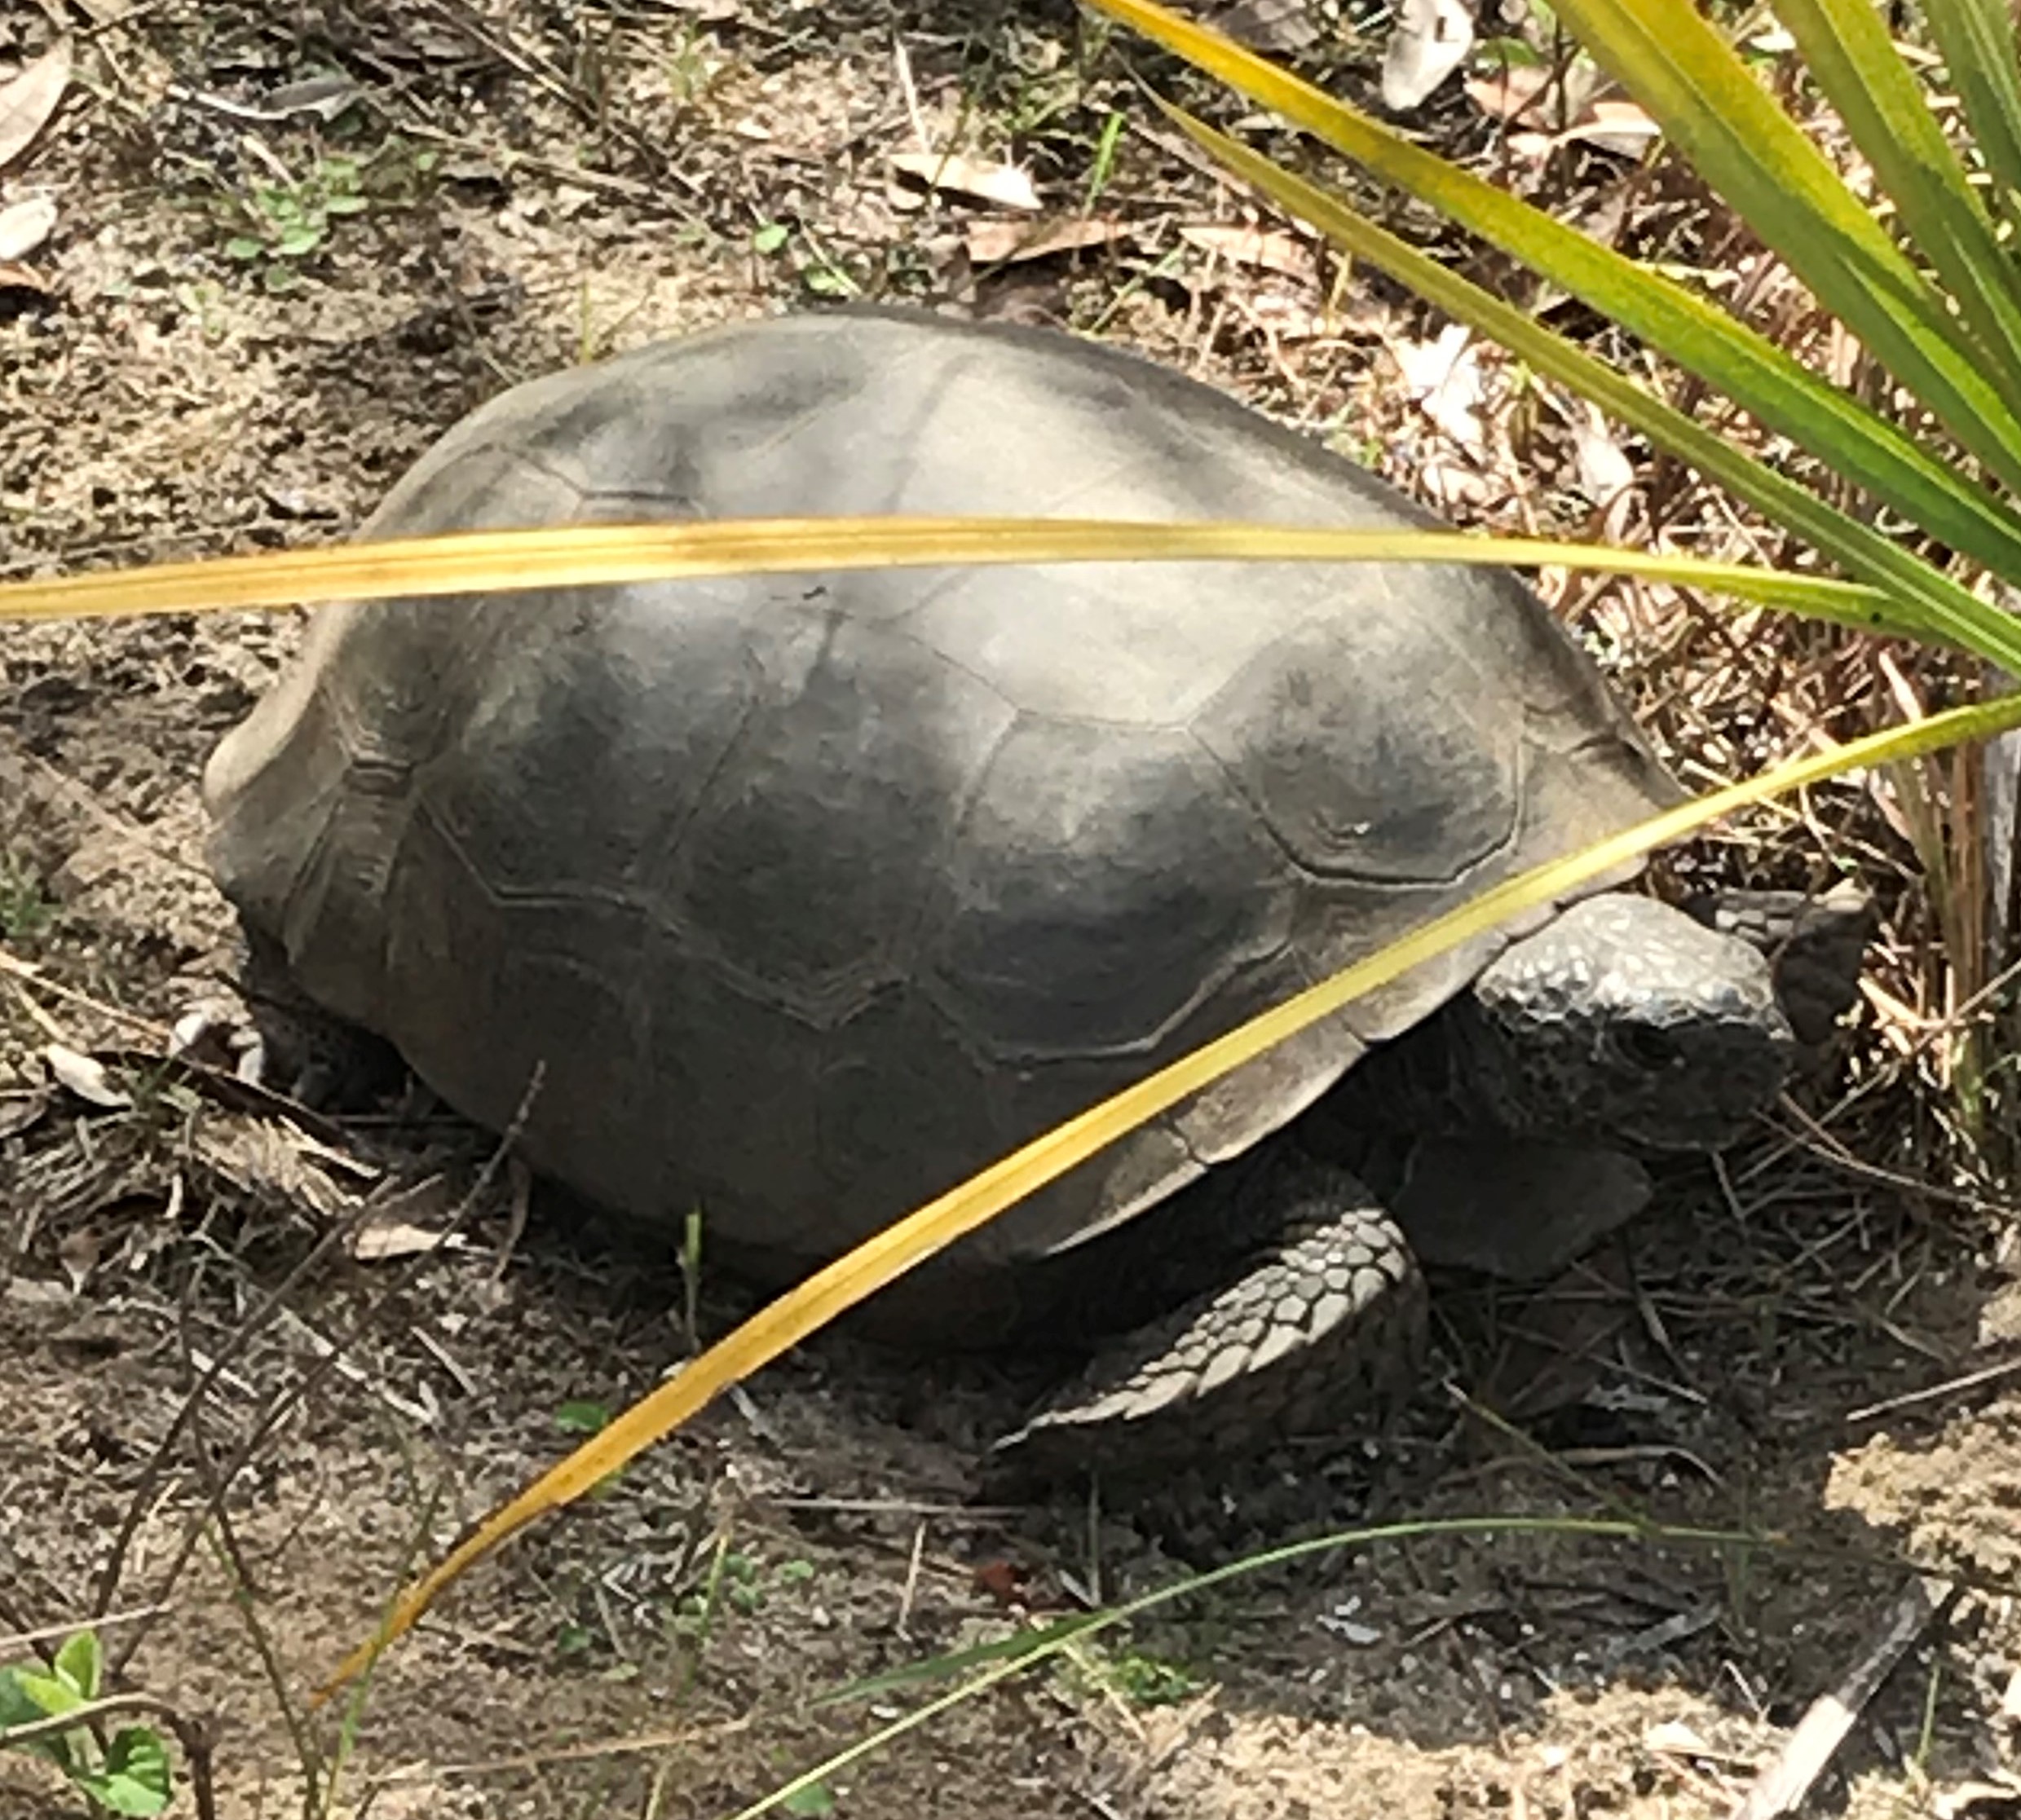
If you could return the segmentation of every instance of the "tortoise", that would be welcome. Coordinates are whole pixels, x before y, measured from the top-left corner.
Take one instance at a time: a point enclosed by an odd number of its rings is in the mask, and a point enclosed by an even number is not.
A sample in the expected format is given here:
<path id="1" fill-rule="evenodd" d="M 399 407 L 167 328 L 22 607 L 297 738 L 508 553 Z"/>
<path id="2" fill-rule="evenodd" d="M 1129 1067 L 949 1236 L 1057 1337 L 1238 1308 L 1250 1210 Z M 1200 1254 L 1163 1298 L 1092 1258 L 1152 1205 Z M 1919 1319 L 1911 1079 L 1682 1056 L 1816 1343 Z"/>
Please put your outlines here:
<path id="1" fill-rule="evenodd" d="M 382 1035 L 449 1105 L 495 1130 L 514 1119 L 529 1163 L 589 1201 L 673 1236 L 699 1205 L 712 1256 L 766 1283 L 795 1278 L 1065 1117 L 1512 873 L 1639 821 L 1679 793 L 1584 654 L 1538 597 L 1507 571 L 1458 566 L 1202 562 L 909 569 L 671 581 L 333 606 L 317 615 L 293 668 L 216 750 L 205 772 L 214 870 L 243 921 L 323 1010 Z M 1554 1267 L 1649 1197 L 1635 1150 L 1720 1146 L 1780 1091 L 1796 1046 L 1763 949 L 1624 887 L 1629 879 L 1427 963 L 1147 1125 L 924 1267 L 885 1320 L 922 1346 L 1061 1330 L 1100 1346 L 1089 1368 L 1002 1446 L 1047 1467 L 1240 1452 L 1289 1429 L 1336 1426 L 1406 1386 L 1424 1319 L 1419 1257 L 1530 1275 Z M 969 513 L 1397 527 L 1437 522 L 1357 464 L 1158 364 L 1059 332 L 867 306 L 729 324 L 513 387 L 455 425 L 391 491 L 361 535 L 699 517 Z"/>

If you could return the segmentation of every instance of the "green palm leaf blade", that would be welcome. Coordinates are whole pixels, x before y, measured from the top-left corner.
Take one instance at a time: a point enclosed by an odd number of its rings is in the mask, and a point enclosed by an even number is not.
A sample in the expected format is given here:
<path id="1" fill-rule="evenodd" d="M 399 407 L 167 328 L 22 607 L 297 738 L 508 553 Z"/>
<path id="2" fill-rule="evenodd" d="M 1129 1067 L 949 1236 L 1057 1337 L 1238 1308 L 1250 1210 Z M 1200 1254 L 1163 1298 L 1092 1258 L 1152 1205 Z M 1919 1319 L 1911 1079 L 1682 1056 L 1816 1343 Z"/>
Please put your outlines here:
<path id="1" fill-rule="evenodd" d="M 2021 63 L 2017 63 L 2014 22 L 2005 0 L 1926 0 L 1924 12 L 1945 62 L 1977 150 L 1990 176 L 1994 212 L 2011 227 L 2021 223 Z"/>
<path id="2" fill-rule="evenodd" d="M 2021 393 L 2021 289 L 2013 263 L 1999 242 L 1992 221 L 1968 182 L 1966 169 L 1928 107 L 1923 86 L 1898 51 L 1871 0 L 1781 0 L 1777 15 L 1796 41 L 1807 65 L 1895 205 L 1903 228 L 1958 303 L 1963 328 L 2001 378 L 2001 390 L 2010 399 Z"/>
<path id="3" fill-rule="evenodd" d="M 1420 198 L 1608 317 L 1925 531 L 2011 581 L 2021 582 L 2021 517 L 1856 399 L 1815 375 L 1775 344 L 1676 283 L 1430 152 L 1221 35 L 1180 17 L 1153 0 L 1088 0 L 1095 9 L 1127 25 L 1308 131 L 1382 178 Z"/>
<path id="4" fill-rule="evenodd" d="M 1939 419 L 1959 443 L 2011 488 L 2021 487 L 2021 388 L 1965 341 L 1944 295 L 1910 262 L 1864 201 L 1855 194 L 1690 0 L 1559 0 L 1556 15 L 1630 92 L 1700 174 L 1810 289 Z"/>
<path id="5" fill-rule="evenodd" d="M 1369 222 L 1339 198 L 1281 170 L 1264 157 L 1176 108 L 1167 108 L 1178 124 L 1228 168 L 1357 254 L 1383 268 L 1454 315 L 1490 335 L 1539 370 L 1597 403 L 1831 556 L 1891 597 L 1895 625 L 1915 636 L 1959 645 L 2013 672 L 2021 664 L 2021 624 L 1873 530 L 1832 507 L 1535 321 Z"/>

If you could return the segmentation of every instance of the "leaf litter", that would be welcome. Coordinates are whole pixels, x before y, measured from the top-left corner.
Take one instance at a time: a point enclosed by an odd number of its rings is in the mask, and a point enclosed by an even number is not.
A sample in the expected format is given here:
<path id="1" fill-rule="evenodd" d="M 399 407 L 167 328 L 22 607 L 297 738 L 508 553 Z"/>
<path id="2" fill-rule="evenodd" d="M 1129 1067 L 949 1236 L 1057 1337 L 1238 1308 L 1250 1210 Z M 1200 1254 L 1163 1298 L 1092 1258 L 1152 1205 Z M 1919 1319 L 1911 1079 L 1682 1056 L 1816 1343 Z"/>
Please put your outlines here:
<path id="1" fill-rule="evenodd" d="M 73 66 L 73 47 L 69 38 L 62 38 L 20 73 L 0 82 L 0 174 L 3 174 L 28 152 L 56 113 L 70 82 Z"/>

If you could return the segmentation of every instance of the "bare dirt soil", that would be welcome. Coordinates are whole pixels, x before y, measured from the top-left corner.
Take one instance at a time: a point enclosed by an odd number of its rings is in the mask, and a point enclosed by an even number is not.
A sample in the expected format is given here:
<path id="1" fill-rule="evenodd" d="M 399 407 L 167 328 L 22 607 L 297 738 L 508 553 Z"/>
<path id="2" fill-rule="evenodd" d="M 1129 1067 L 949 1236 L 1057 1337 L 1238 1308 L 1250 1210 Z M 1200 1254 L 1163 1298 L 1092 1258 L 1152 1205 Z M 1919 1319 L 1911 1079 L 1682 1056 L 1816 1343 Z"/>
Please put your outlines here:
<path id="1" fill-rule="evenodd" d="M 808 1347 L 472 1575 L 379 1668 L 331 1790 L 337 1731 L 306 1694 L 464 1527 L 686 1355 L 692 1337 L 679 1272 L 599 1242 L 427 1108 L 331 1131 L 221 1104 L 161 1064 L 166 1025 L 236 966 L 231 919 L 203 870 L 199 767 L 291 648 L 296 623 L 248 616 L 6 628 L 0 662 L 0 1659 L 95 1617 L 129 1686 L 210 1725 L 221 1813 L 728 1815 L 925 1696 L 916 1687 L 821 1706 L 823 1692 L 1300 1535 L 1416 1518 L 1587 1516 L 1746 1533 L 1755 1542 L 1443 1533 L 1325 1553 L 1197 1595 L 938 1716 L 800 1796 L 792 1811 L 908 1817 L 1724 1814 L 1806 1708 L 1867 1658 L 1918 1561 L 1969 1584 L 1864 1712 L 1813 1798 L 1820 1813 L 2021 1813 L 2021 1392 L 2013 1214 L 1953 1166 L 1928 1061 L 1930 918 L 1884 782 L 1820 794 L 1803 826 L 1745 829 L 1671 866 L 1811 884 L 1857 866 L 1884 896 L 1888 929 L 1836 1073 L 1803 1092 L 1829 1133 L 1791 1116 L 1719 1166 L 1680 1168 L 1626 1243 L 1529 1303 L 1443 1284 L 1439 1368 L 1395 1434 L 1286 1456 L 1139 1512 L 975 1502 L 976 1448 L 1030 1386 L 1017 1364 L 907 1359 L 845 1333 Z M 233 0 L 17 0 L 0 9 L 0 81 L 73 32 L 77 73 L 52 126 L 0 176 L 0 204 L 53 203 L 47 237 L 0 268 L 0 579 L 341 537 L 441 429 L 510 381 L 711 321 L 862 295 L 1060 324 L 1142 346 L 1352 451 L 1472 523 L 1612 530 L 1721 554 L 1752 534 L 1633 446 L 1220 185 L 1141 102 L 1132 77 L 1172 74 L 1052 6 L 767 0 L 382 0 L 267 7 Z M 1732 770 L 1860 721 L 1878 690 L 1870 654 L 1826 637 L 1709 619 L 1666 595 L 1554 584 L 1688 778 Z M 1749 275 L 1753 308 L 1789 300 L 1696 193 L 1582 143 L 1528 165 L 1493 112 L 1451 85 L 1410 126 L 1622 243 Z M 1346 95 L 1370 97 L 1381 40 L 1319 8 L 1299 56 Z M 53 1773 L 0 1756 L 0 1817 L 77 1811 Z M 696 1325 L 709 1337 L 748 1304 L 705 1271 Z M 976 165 L 922 182 L 907 161 L 954 151 Z M 412 1247 L 461 1208 L 451 1243 Z"/>

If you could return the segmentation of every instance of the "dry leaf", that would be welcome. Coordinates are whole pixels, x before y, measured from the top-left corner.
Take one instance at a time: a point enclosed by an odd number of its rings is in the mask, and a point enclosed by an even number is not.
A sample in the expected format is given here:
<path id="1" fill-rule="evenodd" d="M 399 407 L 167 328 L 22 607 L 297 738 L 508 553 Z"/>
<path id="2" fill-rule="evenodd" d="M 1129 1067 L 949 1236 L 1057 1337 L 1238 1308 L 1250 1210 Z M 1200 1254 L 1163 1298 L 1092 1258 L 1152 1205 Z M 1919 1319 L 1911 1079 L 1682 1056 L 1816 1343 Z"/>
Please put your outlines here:
<path id="1" fill-rule="evenodd" d="M 1382 78 L 1382 97 L 1386 106 L 1396 112 L 1417 107 L 1461 66 L 1475 40 L 1472 14 L 1461 0 L 1401 0 L 1396 24 L 1387 47 Z"/>
<path id="2" fill-rule="evenodd" d="M 969 257 L 978 264 L 1013 263 L 1108 244 L 1126 236 L 1127 230 L 1122 223 L 1111 219 L 1087 219 L 1045 224 L 1013 220 L 984 220 L 972 224 L 962 237 Z"/>
<path id="3" fill-rule="evenodd" d="M 53 1281 L 15 1274 L 9 1278 L 0 1294 L 9 1303 L 32 1308 L 45 1308 L 68 1303 L 72 1298 L 69 1292 L 62 1285 Z"/>
<path id="4" fill-rule="evenodd" d="M 0 84 L 0 171 L 7 169 L 28 149 L 56 111 L 69 82 L 72 68 L 71 40 L 63 37 L 38 59 L 7 82 Z"/>
<path id="5" fill-rule="evenodd" d="M 1604 506 L 1635 484 L 1635 474 L 1633 463 L 1613 436 L 1604 413 L 1595 406 L 1585 402 L 1579 417 L 1571 425 L 1580 488 L 1595 505 Z"/>
<path id="6" fill-rule="evenodd" d="M 1538 99 L 1550 88 L 1554 72 L 1548 65 L 1509 65 L 1491 77 L 1469 79 L 1463 84 L 1466 94 L 1484 113 L 1504 121 L 1516 121 L 1528 115 Z"/>
<path id="7" fill-rule="evenodd" d="M 2021 1804 L 2021 1778 L 2005 1770 L 1996 1770 L 1994 1780 L 1971 1780 L 1931 1790 L 1930 1810 L 1936 1820 L 1964 1820 L 1983 1813 L 1986 1820 L 2009 1820 Z"/>
<path id="8" fill-rule="evenodd" d="M 285 118 L 293 114 L 311 114 L 327 122 L 333 120 L 350 107 L 365 92 L 360 85 L 348 76 L 338 73 L 326 73 L 277 88 L 265 98 L 269 118 Z"/>
<path id="9" fill-rule="evenodd" d="M 999 1558 L 980 1562 L 973 1571 L 973 1582 L 976 1587 L 1000 1606 L 1008 1608 L 1022 1602 L 1023 1584 L 1029 1577 L 1029 1569 L 1011 1560 Z"/>
<path id="10" fill-rule="evenodd" d="M 901 151 L 890 156 L 894 170 L 931 189 L 960 194 L 999 206 L 1037 211 L 1043 206 L 1030 174 L 1013 165 L 974 159 L 961 154 Z"/>
<path id="11" fill-rule="evenodd" d="M 1411 394 L 1442 431 L 1471 452 L 1478 453 L 1484 444 L 1485 431 L 1476 409 L 1484 396 L 1484 387 L 1470 331 L 1463 324 L 1451 324 L 1432 342 L 1397 344 L 1392 348 Z"/>
<path id="12" fill-rule="evenodd" d="M 52 1077 L 74 1096 L 106 1110 L 129 1109 L 133 1103 L 130 1096 L 115 1085 L 103 1064 L 90 1056 L 53 1042 L 44 1048 L 42 1056 Z"/>
<path id="13" fill-rule="evenodd" d="M 15 1092 L 0 1093 L 0 1141 L 33 1128 L 46 1115 L 52 1099 L 46 1089 Z"/>
<path id="14" fill-rule="evenodd" d="M 17 262 L 42 245 L 52 231 L 58 218 L 55 201 L 46 196 L 32 196 L 0 209 L 0 266 Z"/>
<path id="15" fill-rule="evenodd" d="M 1207 15 L 1207 22 L 1228 37 L 1254 51 L 1279 55 L 1305 50 L 1318 40 L 1322 33 L 1312 17 L 1306 0 L 1234 0 L 1234 3 L 1217 9 Z"/>
<path id="16" fill-rule="evenodd" d="M 27 265 L 0 262 L 0 293 L 10 290 L 24 291 L 43 296 L 51 295 L 51 287 L 48 280 Z"/>
<path id="17" fill-rule="evenodd" d="M 1666 1721 L 1653 1725 L 1645 1734 L 1643 1742 L 1645 1748 L 1653 1752 L 1667 1755 L 1701 1756 L 1709 1754 L 1711 1747 L 1690 1726 L 1680 1721 Z"/>
<path id="18" fill-rule="evenodd" d="M 101 1256 L 101 1243 L 96 1232 L 89 1227 L 80 1227 L 64 1235 L 59 1241 L 57 1249 L 59 1262 L 68 1280 L 73 1293 L 82 1293 L 96 1269 Z"/>
<path id="19" fill-rule="evenodd" d="M 363 1262 L 387 1261 L 428 1253 L 441 1248 L 448 1236 L 443 1230 L 425 1227 L 394 1217 L 372 1216 L 359 1224 L 347 1241 L 347 1249 L 355 1258 Z"/>
<path id="20" fill-rule="evenodd" d="M 1310 246 L 1291 234 L 1279 231 L 1205 224 L 1182 225 L 1179 231 L 1182 240 L 1236 263 L 1263 268 L 1300 280 L 1317 280 L 1317 260 Z"/>
<path id="21" fill-rule="evenodd" d="M 1565 130 L 1560 137 L 1566 141 L 1581 141 L 1600 149 L 1628 156 L 1639 156 L 1661 133 L 1660 126 L 1639 106 L 1629 100 L 1612 99 L 1594 102 L 1586 118 Z"/>

